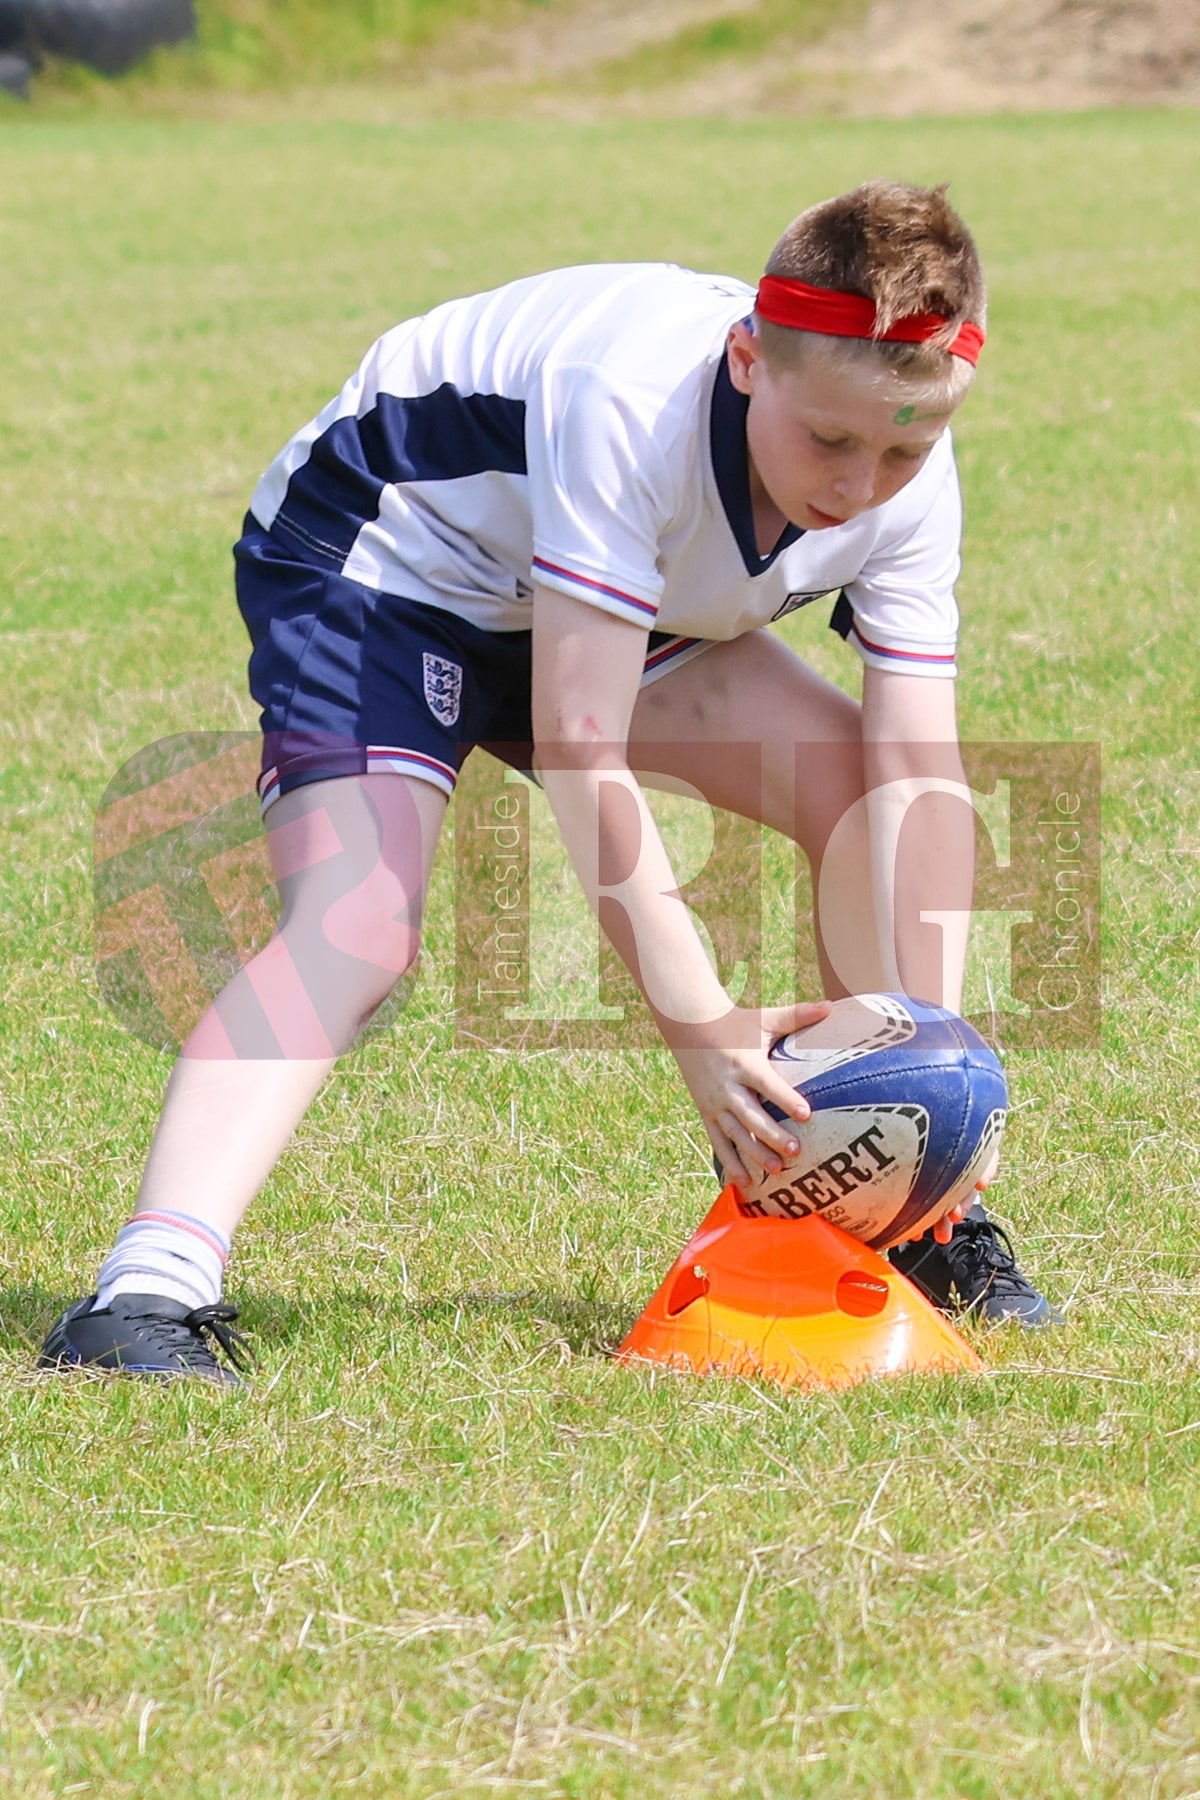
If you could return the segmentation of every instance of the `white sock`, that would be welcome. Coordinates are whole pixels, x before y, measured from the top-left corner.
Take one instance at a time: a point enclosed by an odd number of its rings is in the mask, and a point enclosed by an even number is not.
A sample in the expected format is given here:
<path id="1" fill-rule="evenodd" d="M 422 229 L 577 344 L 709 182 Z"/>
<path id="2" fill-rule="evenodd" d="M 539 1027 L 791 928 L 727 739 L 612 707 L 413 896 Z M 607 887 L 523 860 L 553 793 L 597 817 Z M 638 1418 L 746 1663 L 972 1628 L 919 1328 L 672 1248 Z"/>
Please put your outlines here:
<path id="1" fill-rule="evenodd" d="M 124 1293 L 152 1294 L 167 1298 L 193 1309 L 220 1302 L 224 1269 L 231 1247 L 230 1240 L 212 1225 L 184 1213 L 158 1210 L 138 1214 L 119 1232 L 115 1244 L 100 1271 L 93 1311 L 108 1307 L 115 1296 Z"/>

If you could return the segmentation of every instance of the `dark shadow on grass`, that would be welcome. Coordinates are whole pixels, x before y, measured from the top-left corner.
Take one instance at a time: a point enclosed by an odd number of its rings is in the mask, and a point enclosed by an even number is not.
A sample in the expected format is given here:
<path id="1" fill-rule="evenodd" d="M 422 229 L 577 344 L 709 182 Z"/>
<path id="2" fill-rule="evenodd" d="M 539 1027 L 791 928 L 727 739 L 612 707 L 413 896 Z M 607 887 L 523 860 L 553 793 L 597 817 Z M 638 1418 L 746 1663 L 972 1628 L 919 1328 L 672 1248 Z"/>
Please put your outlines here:
<path id="1" fill-rule="evenodd" d="M 584 1294 L 530 1289 L 520 1291 L 464 1290 L 414 1303 L 400 1294 L 384 1294 L 359 1287 L 332 1289 L 319 1302 L 289 1302 L 272 1295 L 232 1295 L 241 1310 L 239 1326 L 262 1342 L 281 1342 L 302 1335 L 310 1317 L 315 1321 L 318 1315 L 343 1314 L 350 1321 L 362 1320 L 361 1329 L 383 1328 L 402 1334 L 421 1322 L 451 1324 L 458 1316 L 495 1319 L 564 1345 L 575 1355 L 607 1356 L 624 1337 L 637 1315 L 627 1307 Z M 347 1325 L 348 1341 L 359 1329 L 357 1321 Z"/>
<path id="2" fill-rule="evenodd" d="M 310 1330 L 317 1310 L 314 1303 L 281 1296 L 269 1290 L 253 1290 L 246 1293 L 233 1292 L 228 1296 L 230 1303 L 237 1306 L 239 1315 L 236 1329 L 247 1334 L 253 1344 L 263 1348 L 287 1345 L 299 1340 Z"/>
<path id="3" fill-rule="evenodd" d="M 320 1309 L 363 1318 L 363 1329 L 382 1326 L 401 1334 L 422 1322 L 452 1324 L 456 1318 L 495 1319 L 547 1341 L 564 1344 L 573 1355 L 605 1357 L 623 1340 L 638 1314 L 627 1306 L 592 1295 L 533 1289 L 517 1291 L 463 1290 L 439 1297 L 414 1302 L 399 1294 L 385 1295 L 360 1288 L 335 1288 Z M 247 1297 L 242 1320 L 248 1330 L 259 1329 L 259 1299 Z"/>
<path id="4" fill-rule="evenodd" d="M 624 1305 L 581 1294 L 539 1290 L 518 1293 L 464 1292 L 407 1308 L 412 1317 L 434 1322 L 466 1314 L 497 1316 L 517 1325 L 531 1326 L 543 1336 L 548 1330 L 554 1339 L 565 1344 L 575 1356 L 609 1357 L 629 1331 L 638 1314 Z"/>

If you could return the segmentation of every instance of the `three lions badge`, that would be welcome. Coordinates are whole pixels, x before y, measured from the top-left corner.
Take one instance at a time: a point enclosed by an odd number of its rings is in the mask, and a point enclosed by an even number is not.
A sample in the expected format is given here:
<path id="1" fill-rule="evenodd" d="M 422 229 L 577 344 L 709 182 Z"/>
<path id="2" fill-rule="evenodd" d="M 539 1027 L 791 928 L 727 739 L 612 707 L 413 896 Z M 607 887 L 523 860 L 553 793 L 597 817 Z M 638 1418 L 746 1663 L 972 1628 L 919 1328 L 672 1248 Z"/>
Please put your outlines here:
<path id="1" fill-rule="evenodd" d="M 444 726 L 453 727 L 460 717 L 463 677 L 463 671 L 460 665 L 427 652 L 423 652 L 423 678 L 425 699 L 431 713 Z"/>

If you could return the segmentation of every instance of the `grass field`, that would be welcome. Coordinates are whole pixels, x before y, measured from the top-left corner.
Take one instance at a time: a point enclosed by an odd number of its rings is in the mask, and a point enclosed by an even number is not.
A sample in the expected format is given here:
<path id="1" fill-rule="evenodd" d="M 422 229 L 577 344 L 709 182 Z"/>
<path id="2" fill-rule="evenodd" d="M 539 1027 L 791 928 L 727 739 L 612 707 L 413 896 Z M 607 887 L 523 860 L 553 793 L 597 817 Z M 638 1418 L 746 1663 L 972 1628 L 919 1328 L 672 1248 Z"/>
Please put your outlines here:
<path id="1" fill-rule="evenodd" d="M 515 116 L 530 106 L 561 105 L 568 88 L 572 104 L 595 107 L 624 94 L 649 113 L 672 84 L 707 78 L 719 86 L 737 68 L 772 51 L 784 70 L 774 105 L 797 86 L 790 60 L 797 48 L 858 17 L 865 0 L 737 0 L 727 14 L 710 4 L 676 7 L 661 20 L 626 8 L 593 10 L 587 0 L 343 0 L 335 7 L 317 0 L 197 0 L 195 37 L 156 51 L 115 82 L 76 64 L 51 61 L 33 80 L 37 108 L 114 115 L 238 109 L 249 98 L 256 113 L 281 95 L 299 96 L 308 116 L 495 116 Z M 811 78 L 804 85 L 814 95 L 830 85 Z"/>
<path id="2" fill-rule="evenodd" d="M 1122 114 L 887 125 L 180 125 L 46 120 L 0 115 L 2 802 L 4 806 L 0 1586 L 0 1792 L 30 1800 L 75 1793 L 154 1800 L 473 1796 L 1034 1797 L 1200 1795 L 1200 1235 L 1195 1206 L 1200 799 L 1194 752 L 1197 389 L 1185 345 L 1196 302 L 1195 115 Z M 128 756 L 171 732 L 251 726 L 227 555 L 256 473 L 386 324 L 448 295 L 570 259 L 660 256 L 754 276 L 779 224 L 803 203 L 874 173 L 952 180 L 993 275 L 992 343 L 959 436 L 969 512 L 963 732 L 972 739 L 1104 741 L 1105 1013 L 1099 1042 L 1009 1055 L 1016 1110 L 997 1206 L 1070 1323 L 1045 1339 L 982 1335 L 983 1377 L 875 1383 L 835 1397 L 629 1373 L 602 1354 L 644 1302 L 712 1193 L 705 1156 L 666 1055 L 490 1052 L 454 1041 L 452 865 L 442 862 L 421 983 L 399 1023 L 357 1053 L 319 1103 L 240 1238 L 230 1286 L 262 1355 L 247 1395 L 38 1377 L 31 1356 L 57 1306 L 83 1289 L 132 1196 L 170 1059 L 127 1034 L 100 1001 L 91 964 L 91 824 L 106 782 Z M 851 657 L 805 612 L 786 628 L 824 670 L 854 680 Z"/>

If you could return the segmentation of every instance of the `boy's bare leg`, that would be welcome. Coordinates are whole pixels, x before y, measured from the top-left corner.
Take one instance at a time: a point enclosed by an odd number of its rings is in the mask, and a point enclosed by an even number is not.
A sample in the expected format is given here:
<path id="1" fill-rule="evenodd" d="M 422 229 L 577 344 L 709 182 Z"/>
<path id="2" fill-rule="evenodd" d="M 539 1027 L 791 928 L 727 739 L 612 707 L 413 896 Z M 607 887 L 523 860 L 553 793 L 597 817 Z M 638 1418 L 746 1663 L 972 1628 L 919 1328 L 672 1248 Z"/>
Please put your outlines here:
<path id="1" fill-rule="evenodd" d="M 85 1364 L 155 1375 L 199 1374 L 220 1382 L 237 1379 L 213 1354 L 204 1334 L 214 1333 L 234 1359 L 238 1348 L 228 1329 L 234 1312 L 220 1304 L 223 1272 L 233 1230 L 284 1148 L 329 1069 L 416 958 L 423 902 L 446 799 L 428 783 L 382 774 L 317 782 L 280 798 L 267 815 L 269 841 L 282 899 L 281 923 L 267 946 L 222 991 L 189 1038 L 174 1069 L 133 1216 L 102 1267 L 95 1295 L 69 1309 L 50 1331 L 42 1357 L 46 1365 Z"/>
<path id="2" fill-rule="evenodd" d="M 270 1172 L 330 1069 L 417 956 L 424 895 L 447 801 L 437 788 L 393 773 L 316 782 L 286 794 L 271 807 L 265 823 L 282 904 L 280 927 L 265 949 L 232 980 L 192 1032 L 175 1066 L 139 1193 L 135 1215 L 164 1208 L 203 1218 L 229 1236 Z"/>
<path id="3" fill-rule="evenodd" d="M 333 1064 L 332 1059 L 217 1063 L 180 1056 L 171 1075 L 133 1216 L 167 1211 L 205 1220 L 230 1238 L 253 1197 L 262 1186 Z"/>

